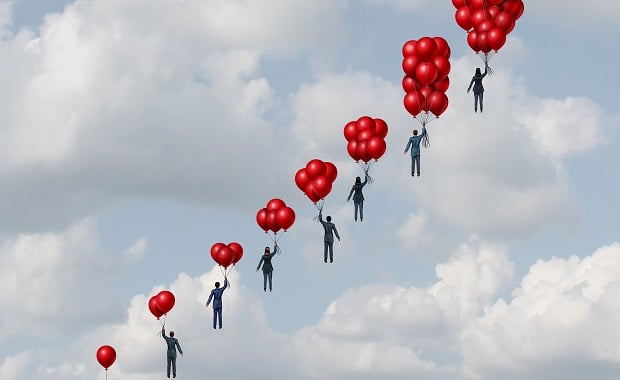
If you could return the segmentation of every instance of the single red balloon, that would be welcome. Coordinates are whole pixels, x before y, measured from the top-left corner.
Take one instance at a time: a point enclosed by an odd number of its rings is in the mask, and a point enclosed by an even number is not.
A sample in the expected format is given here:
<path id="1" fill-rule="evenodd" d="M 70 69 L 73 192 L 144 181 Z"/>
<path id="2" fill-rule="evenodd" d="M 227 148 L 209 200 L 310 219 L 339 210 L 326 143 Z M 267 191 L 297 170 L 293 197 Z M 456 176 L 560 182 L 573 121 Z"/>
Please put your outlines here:
<path id="1" fill-rule="evenodd" d="M 165 314 L 169 312 L 173 307 L 175 303 L 175 298 L 173 294 L 168 290 L 164 290 L 156 295 L 156 299 L 157 305 L 160 311 L 161 311 Z"/>
<path id="2" fill-rule="evenodd" d="M 510 13 L 513 17 L 515 21 L 520 18 L 524 11 L 524 5 L 522 1 L 520 0 L 504 0 L 501 5 L 504 10 Z"/>
<path id="3" fill-rule="evenodd" d="M 337 169 L 335 165 L 333 163 L 329 162 L 325 162 L 326 170 L 324 175 L 328 180 L 329 181 L 333 183 L 337 177 Z"/>
<path id="4" fill-rule="evenodd" d="M 475 29 L 468 32 L 467 37 L 467 42 L 470 47 L 473 51 L 477 53 L 481 50 L 478 48 L 477 41 L 478 33 Z"/>
<path id="5" fill-rule="evenodd" d="M 477 40 L 476 42 L 479 49 L 481 51 L 484 53 L 488 53 L 492 50 L 488 43 L 487 34 L 487 32 L 481 32 L 479 31 L 477 35 Z"/>
<path id="6" fill-rule="evenodd" d="M 485 9 L 478 9 L 471 13 L 471 21 L 474 27 L 478 30 L 480 30 L 480 24 L 486 21 L 491 21 L 492 18 L 489 12 Z"/>
<path id="7" fill-rule="evenodd" d="M 413 91 L 407 93 L 404 98 L 404 107 L 411 115 L 415 117 L 420 113 L 422 109 L 424 104 L 424 100 L 423 96 L 420 91 Z"/>
<path id="8" fill-rule="evenodd" d="M 219 249 L 217 254 L 217 258 L 216 262 L 223 267 L 226 268 L 232 264 L 234 258 L 233 251 L 227 246 L 225 245 Z"/>
<path id="9" fill-rule="evenodd" d="M 266 218 L 268 229 L 275 233 L 278 232 L 281 228 L 282 227 L 278 224 L 277 215 L 277 210 L 270 210 L 272 211 L 268 211 L 267 218 Z"/>
<path id="10" fill-rule="evenodd" d="M 367 141 L 366 146 L 367 151 L 373 159 L 377 160 L 385 153 L 386 149 L 386 144 L 383 138 L 376 136 Z"/>
<path id="11" fill-rule="evenodd" d="M 417 90 L 421 85 L 415 78 L 407 75 L 406 74 L 403 78 L 402 83 L 403 90 L 407 93 L 413 91 Z"/>
<path id="12" fill-rule="evenodd" d="M 429 62 L 423 62 L 418 64 L 416 68 L 416 73 L 415 77 L 423 86 L 427 86 L 434 82 L 437 79 L 438 73 L 437 67 L 433 63 Z"/>
<path id="13" fill-rule="evenodd" d="M 444 92 L 436 91 L 432 92 L 427 99 L 429 107 L 429 111 L 437 117 L 438 117 L 447 109 L 448 103 L 448 99 Z"/>
<path id="14" fill-rule="evenodd" d="M 348 141 L 355 140 L 357 137 L 356 122 L 354 121 L 350 121 L 345 125 L 344 130 L 344 135 L 346 140 Z"/>
<path id="15" fill-rule="evenodd" d="M 304 190 L 306 186 L 310 181 L 311 180 L 308 175 L 305 168 L 300 168 L 296 173 L 295 178 L 295 182 L 299 189 L 303 191 L 305 191 Z"/>
<path id="16" fill-rule="evenodd" d="M 272 199 L 268 202 L 266 207 L 267 211 L 278 210 L 279 208 L 284 207 L 286 206 L 284 202 L 280 199 L 279 198 L 276 198 Z"/>
<path id="17" fill-rule="evenodd" d="M 96 356 L 97 360 L 101 366 L 103 366 L 106 370 L 115 362 L 116 358 L 116 352 L 114 348 L 108 345 L 102 345 L 97 351 Z"/>
<path id="18" fill-rule="evenodd" d="M 438 80 L 440 80 L 444 78 L 449 74 L 451 67 L 449 60 L 444 56 L 436 56 L 432 58 L 432 61 L 436 67 L 438 72 L 437 79 Z"/>
<path id="19" fill-rule="evenodd" d="M 324 162 L 318 159 L 312 159 L 307 163 L 306 167 L 306 171 L 310 179 L 313 179 L 324 174 L 325 170 L 325 166 Z"/>
<path id="20" fill-rule="evenodd" d="M 359 156 L 357 154 L 357 142 L 356 140 L 352 140 L 348 142 L 347 147 L 347 151 L 351 158 L 357 162 L 359 160 Z"/>
<path id="21" fill-rule="evenodd" d="M 417 41 L 415 40 L 409 40 L 403 45 L 402 50 L 403 57 L 407 57 L 410 56 L 415 55 L 415 48 Z"/>
<path id="22" fill-rule="evenodd" d="M 471 11 L 468 6 L 464 6 L 457 9 L 455 13 L 455 19 L 458 25 L 463 29 L 467 31 L 471 30 L 474 25 L 471 18 Z"/>
<path id="23" fill-rule="evenodd" d="M 213 244 L 210 250 L 211 256 L 213 259 L 213 260 L 217 262 L 217 255 L 220 248 L 226 245 L 222 243 L 216 243 L 214 244 Z M 266 209 L 265 210 L 266 212 Z"/>
<path id="24" fill-rule="evenodd" d="M 256 219 L 257 223 L 261 229 L 263 229 L 266 233 L 269 229 L 266 222 L 267 214 L 267 210 L 266 208 L 262 208 L 257 212 Z M 213 258 L 213 253 L 212 256 Z"/>
<path id="25" fill-rule="evenodd" d="M 404 58 L 403 59 L 402 64 L 402 68 L 405 73 L 409 76 L 414 76 L 415 74 L 415 68 L 420 61 L 418 57 L 414 55 L 411 55 Z"/>
<path id="26" fill-rule="evenodd" d="M 362 116 L 356 121 L 356 125 L 358 133 L 358 139 L 359 141 L 361 131 L 362 132 L 368 130 L 374 131 L 375 125 L 374 119 L 368 116 Z"/>
<path id="27" fill-rule="evenodd" d="M 235 242 L 231 242 L 226 246 L 231 249 L 233 253 L 233 264 L 236 264 L 243 256 L 243 248 L 239 243 Z"/>
<path id="28" fill-rule="evenodd" d="M 376 127 L 374 125 L 372 129 L 366 129 L 358 133 L 357 141 L 359 142 L 367 140 L 374 136 L 374 131 Z"/>
<path id="29" fill-rule="evenodd" d="M 292 226 L 295 220 L 295 214 L 293 209 L 289 207 L 285 207 L 278 210 L 276 215 L 278 223 L 285 231 Z"/>
<path id="30" fill-rule="evenodd" d="M 502 12 L 502 8 L 496 5 L 493 5 L 487 8 L 487 9 L 489 13 L 491 16 L 492 21 L 494 21 L 495 17 L 500 13 Z"/>
<path id="31" fill-rule="evenodd" d="M 495 27 L 487 32 L 487 40 L 490 48 L 496 51 L 500 49 L 504 45 L 506 41 L 506 34 L 499 28 Z"/>
<path id="32" fill-rule="evenodd" d="M 314 190 L 315 194 L 319 196 L 321 200 L 322 199 L 325 198 L 330 192 L 332 188 L 332 182 L 328 180 L 325 176 L 319 176 L 313 180 Z M 358 142 L 358 148 L 360 144 Z"/>
<path id="33" fill-rule="evenodd" d="M 446 77 L 440 80 L 435 82 L 433 86 L 434 90 L 442 92 L 446 92 L 449 87 L 450 81 L 448 77 L 446 75 Z"/>
<path id="34" fill-rule="evenodd" d="M 444 38 L 440 37 L 433 37 L 436 43 L 437 47 L 435 53 L 436 56 L 443 56 L 448 59 L 450 58 L 451 51 L 447 42 Z"/>
<path id="35" fill-rule="evenodd" d="M 306 195 L 311 201 L 315 203 L 319 201 L 322 198 L 316 194 L 314 187 L 314 181 L 310 181 L 307 185 L 304 191 Z"/>
<path id="36" fill-rule="evenodd" d="M 375 131 L 375 136 L 382 138 L 382 139 L 386 137 L 388 133 L 388 128 L 387 124 L 384 120 L 379 118 L 375 118 L 375 126 L 376 124 Z"/>
<path id="37" fill-rule="evenodd" d="M 494 19 L 494 23 L 496 27 L 502 30 L 505 34 L 509 34 L 513 30 L 515 25 L 515 21 L 512 15 L 508 12 L 505 11 L 498 14 Z"/>
<path id="38" fill-rule="evenodd" d="M 357 148 L 357 153 L 361 160 L 366 163 L 372 159 L 372 158 L 367 149 L 367 144 L 368 140 L 361 140 L 363 141 L 358 141 Z"/>
<path id="39" fill-rule="evenodd" d="M 160 317 L 164 314 L 159 308 L 157 304 L 157 300 L 156 300 L 155 296 L 154 296 L 150 298 L 148 305 L 149 311 L 159 320 Z"/>
<path id="40" fill-rule="evenodd" d="M 421 37 L 417 42 L 415 49 L 416 54 L 422 62 L 427 61 L 433 56 L 435 51 L 437 47 L 435 40 L 429 37 Z"/>

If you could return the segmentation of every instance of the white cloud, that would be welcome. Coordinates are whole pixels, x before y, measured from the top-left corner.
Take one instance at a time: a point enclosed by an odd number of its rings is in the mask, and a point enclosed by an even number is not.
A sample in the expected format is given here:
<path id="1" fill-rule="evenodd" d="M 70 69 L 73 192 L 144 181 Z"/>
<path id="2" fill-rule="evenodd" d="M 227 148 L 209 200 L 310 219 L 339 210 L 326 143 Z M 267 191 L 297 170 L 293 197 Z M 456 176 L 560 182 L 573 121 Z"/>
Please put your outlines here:
<path id="1" fill-rule="evenodd" d="M 434 233 L 428 229 L 428 217 L 423 213 L 418 213 L 416 214 L 410 214 L 407 220 L 396 232 L 396 234 L 400 240 L 402 246 L 408 251 L 414 251 L 428 247 L 432 244 L 435 238 Z"/>

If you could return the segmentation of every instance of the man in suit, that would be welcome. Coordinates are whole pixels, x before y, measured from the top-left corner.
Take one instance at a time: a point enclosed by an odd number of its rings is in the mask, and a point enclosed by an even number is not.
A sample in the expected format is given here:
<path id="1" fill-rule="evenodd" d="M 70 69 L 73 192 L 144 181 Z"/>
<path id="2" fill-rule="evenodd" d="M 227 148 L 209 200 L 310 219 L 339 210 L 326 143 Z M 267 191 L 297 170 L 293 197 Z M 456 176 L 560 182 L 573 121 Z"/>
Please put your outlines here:
<path id="1" fill-rule="evenodd" d="M 170 371 L 172 367 L 173 378 L 176 378 L 176 367 L 177 349 L 182 356 L 183 352 L 180 346 L 178 340 L 174 336 L 174 331 L 170 331 L 170 335 L 168 338 L 165 334 L 165 329 L 162 325 L 161 335 L 167 344 L 167 377 L 170 378 Z"/>
<path id="2" fill-rule="evenodd" d="M 334 223 L 331 223 L 331 216 L 327 216 L 326 221 L 322 220 L 322 209 L 319 212 L 319 221 L 322 225 L 325 231 L 324 238 L 324 262 L 327 263 L 328 248 L 329 252 L 330 263 L 334 262 L 333 261 L 333 251 L 334 233 L 340 242 L 340 237 Z"/>
<path id="3" fill-rule="evenodd" d="M 411 146 L 411 174 L 413 177 L 416 170 L 416 163 L 417 165 L 417 175 L 420 176 L 420 143 L 423 138 L 426 134 L 425 126 L 423 126 L 421 135 L 418 135 L 418 130 L 413 130 L 413 136 L 409 138 L 409 139 L 404 152 L 405 156 Z"/>
<path id="4" fill-rule="evenodd" d="M 228 285 L 227 279 L 225 276 L 224 286 L 220 289 L 220 283 L 215 281 L 215 288 L 211 292 L 209 297 L 206 303 L 207 308 L 213 298 L 213 328 L 216 329 L 216 323 L 219 318 L 219 328 L 222 329 L 222 292 L 226 289 Z"/>
<path id="5" fill-rule="evenodd" d="M 257 267 L 256 271 L 258 271 L 262 266 L 264 278 L 264 290 L 266 293 L 267 286 L 267 282 L 269 283 L 269 287 L 270 293 L 272 290 L 272 277 L 273 267 L 271 261 L 274 256 L 279 250 L 277 243 L 275 243 L 273 251 L 271 253 L 269 247 L 265 247 L 264 253 L 261 258 Z"/>

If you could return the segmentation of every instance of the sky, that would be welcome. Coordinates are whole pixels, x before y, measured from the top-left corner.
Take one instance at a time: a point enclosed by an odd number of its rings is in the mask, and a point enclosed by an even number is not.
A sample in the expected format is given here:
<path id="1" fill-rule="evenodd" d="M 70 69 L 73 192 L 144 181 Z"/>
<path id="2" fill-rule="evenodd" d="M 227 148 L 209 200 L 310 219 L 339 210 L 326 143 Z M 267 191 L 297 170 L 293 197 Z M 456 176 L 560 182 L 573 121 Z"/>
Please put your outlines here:
<path id="1" fill-rule="evenodd" d="M 576 1 L 525 1 L 525 12 L 490 63 L 495 73 L 485 78 L 484 113 L 473 113 L 473 95 L 465 92 L 475 69 L 483 64 L 466 43 L 466 33 L 456 24 L 452 2 L 431 0 L 265 0 L 258 2 L 235 0 L 0 0 L 0 261 L 0 379 L 104 379 L 107 375 L 94 356 L 99 346 L 112 345 L 118 357 L 107 373 L 108 379 L 144 380 L 165 376 L 166 347 L 158 332 L 162 325 L 148 311 L 148 299 L 165 288 L 175 293 L 176 304 L 166 317 L 166 328 L 175 332 L 185 354 L 177 360 L 178 378 L 221 377 L 232 379 L 385 379 L 492 380 L 616 379 L 620 369 L 620 299 L 620 245 L 617 229 L 620 148 L 617 70 L 620 2 L 608 0 Z M 412 130 L 421 127 L 403 108 L 401 49 L 406 40 L 442 35 L 451 46 L 449 104 L 446 112 L 427 126 L 431 145 L 421 152 L 421 177 L 410 177 L 410 158 L 402 154 Z M 364 173 L 347 154 L 343 127 L 364 115 L 381 118 L 388 122 L 387 151 L 370 169 L 374 182 L 364 188 L 364 222 L 353 222 L 353 203 L 345 201 L 356 177 Z M 324 215 L 331 215 L 342 238 L 334 243 L 334 264 L 322 263 L 323 233 L 314 204 L 295 186 L 294 173 L 313 158 L 335 163 L 339 174 L 324 204 Z M 280 239 L 281 254 L 274 257 L 273 292 L 264 292 L 257 264 L 270 239 L 256 224 L 255 214 L 272 198 L 280 198 L 296 211 L 296 222 Z M 214 242 L 241 243 L 245 256 L 230 272 L 231 287 L 223 293 L 223 330 L 213 330 L 206 298 L 222 273 L 209 254 Z"/>

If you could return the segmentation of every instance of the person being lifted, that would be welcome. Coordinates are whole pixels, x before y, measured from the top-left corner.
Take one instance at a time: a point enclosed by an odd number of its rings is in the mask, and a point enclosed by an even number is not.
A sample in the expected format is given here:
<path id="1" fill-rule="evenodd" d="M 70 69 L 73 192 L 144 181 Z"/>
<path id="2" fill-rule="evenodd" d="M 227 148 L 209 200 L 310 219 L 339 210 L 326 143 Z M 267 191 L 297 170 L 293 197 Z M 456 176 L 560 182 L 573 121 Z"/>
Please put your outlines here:
<path id="1" fill-rule="evenodd" d="M 322 210 L 319 211 L 319 221 L 322 225 L 324 229 L 324 262 L 327 263 L 328 251 L 329 249 L 329 255 L 330 263 L 334 262 L 333 261 L 333 253 L 334 233 L 340 242 L 340 237 L 336 228 L 335 224 L 331 222 L 332 218 L 328 215 L 325 222 L 322 218 Z"/>
<path id="2" fill-rule="evenodd" d="M 222 295 L 224 291 L 228 286 L 228 282 L 225 276 L 224 286 L 220 289 L 220 283 L 215 281 L 215 288 L 211 292 L 209 297 L 206 303 L 207 308 L 213 299 L 213 328 L 216 329 L 216 322 L 219 322 L 219 328 L 222 329 Z"/>
<path id="3" fill-rule="evenodd" d="M 348 203 L 353 195 L 354 207 L 354 220 L 357 221 L 358 217 L 358 208 L 359 212 L 360 221 L 363 221 L 363 207 L 364 197 L 362 191 L 363 187 L 367 184 L 368 180 L 368 175 L 369 174 L 365 173 L 365 178 L 364 182 L 361 182 L 361 177 L 357 176 L 349 194 L 347 201 Z"/>
<path id="4" fill-rule="evenodd" d="M 272 277 L 273 267 L 271 261 L 274 256 L 280 249 L 276 242 L 274 246 L 273 252 L 270 252 L 270 247 L 265 247 L 264 253 L 261 258 L 256 269 L 257 273 L 262 264 L 262 268 L 264 279 L 264 290 L 266 293 L 267 285 L 267 281 L 269 284 L 269 291 L 272 292 Z"/>
<path id="5" fill-rule="evenodd" d="M 418 131 L 413 129 L 413 136 L 410 137 L 406 146 L 404 153 L 406 155 L 407 151 L 411 148 L 411 176 L 415 175 L 417 165 L 417 175 L 420 176 L 420 143 L 427 133 L 425 126 L 422 127 L 422 133 L 418 135 Z"/>

